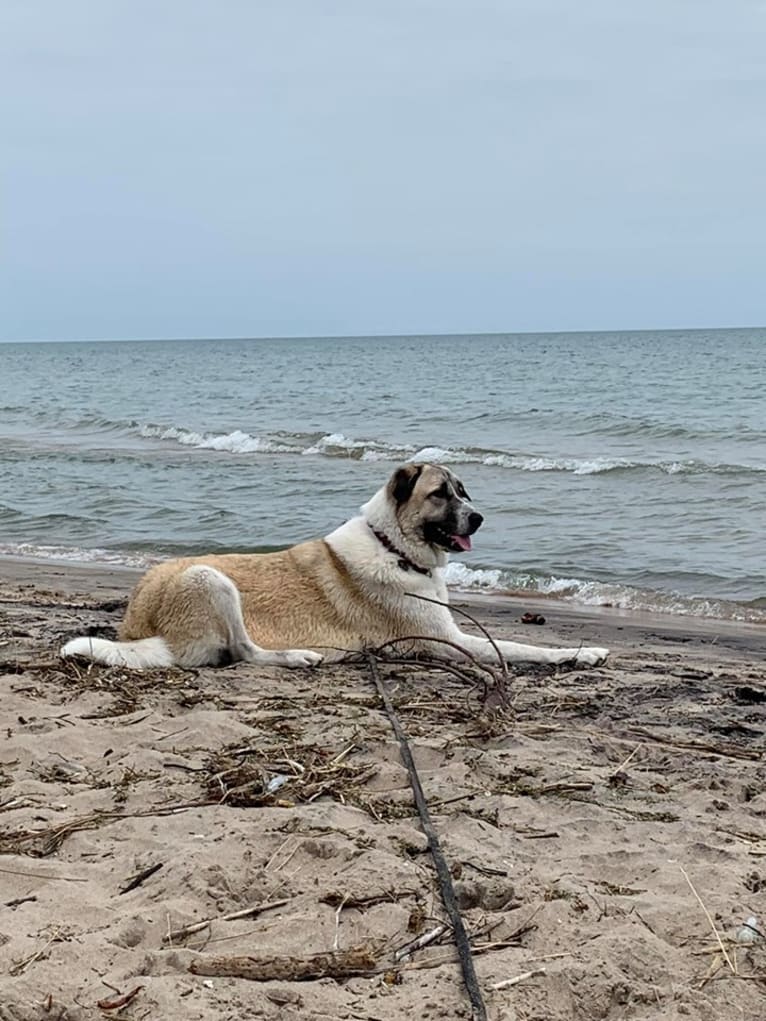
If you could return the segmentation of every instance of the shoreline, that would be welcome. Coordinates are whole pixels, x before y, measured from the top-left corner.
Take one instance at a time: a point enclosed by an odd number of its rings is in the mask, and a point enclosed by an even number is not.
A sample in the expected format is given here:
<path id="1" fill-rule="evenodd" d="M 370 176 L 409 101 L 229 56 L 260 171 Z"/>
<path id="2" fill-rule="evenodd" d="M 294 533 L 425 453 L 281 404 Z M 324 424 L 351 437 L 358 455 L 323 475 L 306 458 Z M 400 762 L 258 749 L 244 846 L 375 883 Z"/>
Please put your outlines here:
<path id="1" fill-rule="evenodd" d="M 592 606 L 537 593 L 488 592 L 450 589 L 451 605 L 481 616 L 489 626 L 504 630 L 512 628 L 517 639 L 537 644 L 553 644 L 547 633 L 553 632 L 568 644 L 579 639 L 580 633 L 591 635 L 583 644 L 594 642 L 614 648 L 622 647 L 626 642 L 649 642 L 658 636 L 694 647 L 715 644 L 732 651 L 756 653 L 766 651 L 766 632 L 762 624 L 709 617 L 698 617 L 606 606 Z M 83 562 L 0 555 L 0 589 L 6 585 L 68 595 L 85 592 L 97 599 L 127 599 L 133 586 L 147 569 L 101 562 Z M 546 619 L 544 626 L 520 624 L 519 617 L 531 607 Z"/>
<path id="2" fill-rule="evenodd" d="M 485 596 L 494 600 L 513 599 L 576 607 L 584 610 L 611 610 L 631 616 L 639 614 L 693 620 L 711 620 L 766 627 L 766 598 L 761 596 L 737 599 L 730 596 L 690 594 L 673 590 L 644 588 L 618 579 L 612 581 L 558 577 L 554 575 L 516 574 L 511 568 L 476 568 L 454 559 L 448 563 L 446 577 L 449 590 L 462 598 Z M 228 550 L 200 550 L 185 552 L 142 554 L 99 549 L 87 550 L 54 545 L 43 547 L 22 544 L 17 547 L 0 544 L 0 565 L 5 562 L 101 569 L 130 570 L 142 573 L 158 563 L 176 556 L 195 555 Z M 282 545 L 248 549 L 234 548 L 231 552 L 270 552 L 288 547 Z M 537 587 L 527 585 L 528 581 L 536 582 Z"/>

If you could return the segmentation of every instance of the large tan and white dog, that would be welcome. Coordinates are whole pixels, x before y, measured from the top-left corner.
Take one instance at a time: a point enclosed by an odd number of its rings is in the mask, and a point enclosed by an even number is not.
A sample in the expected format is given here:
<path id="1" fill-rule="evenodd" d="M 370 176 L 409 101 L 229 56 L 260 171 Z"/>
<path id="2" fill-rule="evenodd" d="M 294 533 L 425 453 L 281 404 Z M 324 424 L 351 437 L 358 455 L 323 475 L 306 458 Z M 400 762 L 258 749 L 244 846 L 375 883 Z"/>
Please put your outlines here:
<path id="1" fill-rule="evenodd" d="M 324 658 L 341 658 L 343 650 L 358 651 L 410 636 L 424 636 L 407 644 L 408 651 L 425 651 L 440 658 L 460 658 L 459 646 L 474 657 L 491 663 L 497 652 L 486 638 L 465 634 L 457 627 L 447 607 L 411 597 L 421 596 L 447 603 L 448 595 L 443 573 L 449 553 L 470 550 L 472 535 L 483 522 L 459 479 L 445 467 L 428 464 L 410 464 L 398 469 L 386 484 L 361 508 L 361 513 L 322 539 L 315 539 L 277 553 L 244 555 L 214 555 L 176 559 L 155 566 L 141 578 L 131 597 L 118 642 L 82 636 L 65 644 L 62 656 L 80 656 L 102 663 L 142 669 L 153 667 L 215 665 L 235 661 L 295 667 L 316 665 Z M 500 640 L 497 644 L 507 662 L 599 664 L 607 658 L 607 648 L 543 648 Z"/>

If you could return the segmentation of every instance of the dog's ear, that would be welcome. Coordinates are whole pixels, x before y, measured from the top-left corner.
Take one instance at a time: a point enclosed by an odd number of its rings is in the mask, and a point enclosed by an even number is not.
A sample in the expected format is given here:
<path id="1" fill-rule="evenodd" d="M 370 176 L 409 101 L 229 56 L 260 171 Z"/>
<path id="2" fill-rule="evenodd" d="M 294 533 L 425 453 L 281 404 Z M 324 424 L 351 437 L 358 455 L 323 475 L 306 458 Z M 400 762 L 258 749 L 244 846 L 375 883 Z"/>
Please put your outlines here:
<path id="1" fill-rule="evenodd" d="M 397 505 L 401 505 L 408 501 L 412 494 L 418 479 L 424 467 L 419 464 L 409 464 L 400 468 L 394 473 L 389 482 L 389 490 L 393 499 Z"/>

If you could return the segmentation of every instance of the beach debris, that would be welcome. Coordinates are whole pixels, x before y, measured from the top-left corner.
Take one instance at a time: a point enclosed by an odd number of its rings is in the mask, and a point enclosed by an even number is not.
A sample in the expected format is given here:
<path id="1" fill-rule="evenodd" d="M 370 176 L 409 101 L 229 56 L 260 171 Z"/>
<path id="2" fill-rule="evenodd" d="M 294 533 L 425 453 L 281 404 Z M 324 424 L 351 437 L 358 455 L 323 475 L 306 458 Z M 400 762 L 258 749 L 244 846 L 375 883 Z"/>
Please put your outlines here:
<path id="1" fill-rule="evenodd" d="M 19 830 L 12 832 L 0 832 L 0 854 L 24 854 L 34 857 L 46 857 L 56 852 L 68 837 L 77 832 L 86 830 L 95 829 L 130 818 L 160 817 L 175 814 L 214 803 L 208 800 L 195 800 L 190 802 L 165 805 L 144 811 L 132 812 L 97 812 L 75 818 L 61 825 L 33 830 Z"/>
<path id="2" fill-rule="evenodd" d="M 34 764 L 33 770 L 38 779 L 48 783 L 58 782 L 83 782 L 90 772 L 81 764 L 67 760 L 56 752 Z"/>
<path id="3" fill-rule="evenodd" d="M 62 942 L 70 938 L 70 934 L 61 927 L 54 928 L 44 945 L 30 955 L 23 959 L 15 962 L 8 970 L 8 974 L 14 977 L 20 975 L 32 964 L 48 955 L 49 948 L 56 942 Z"/>
<path id="4" fill-rule="evenodd" d="M 499 991 L 516 985 L 523 981 L 546 974 L 546 968 L 543 966 L 524 972 L 508 979 L 493 983 L 490 987 L 493 991 Z"/>
<path id="5" fill-rule="evenodd" d="M 97 1002 L 97 1006 L 103 1011 L 120 1010 L 129 1005 L 139 994 L 143 990 L 144 986 L 137 986 L 129 992 L 116 998 L 111 1000 L 103 999 Z"/>
<path id="6" fill-rule="evenodd" d="M 124 895 L 140 886 L 149 878 L 163 867 L 163 863 L 160 862 L 152 865 L 142 870 L 129 879 L 126 884 L 119 891 L 119 895 Z"/>
<path id="7" fill-rule="evenodd" d="M 406 593 L 411 598 L 441 606 L 467 619 L 482 633 L 494 650 L 497 660 L 497 670 L 480 661 L 465 649 L 458 644 L 440 639 L 435 640 L 443 644 L 456 648 L 471 664 L 479 670 L 488 673 L 494 682 L 494 689 L 502 691 L 504 704 L 508 704 L 510 700 L 506 687 L 509 675 L 507 663 L 495 639 L 489 630 L 474 616 L 464 609 L 453 604 L 425 596 L 413 593 Z M 410 636 L 409 639 L 399 639 L 395 641 L 410 641 L 414 639 L 418 641 L 433 640 L 431 636 Z M 378 656 L 385 647 L 397 643 L 387 643 L 375 651 Z"/>
<path id="8" fill-rule="evenodd" d="M 686 881 L 692 893 L 702 909 L 713 932 L 721 952 L 722 956 L 729 968 L 732 974 L 736 975 L 737 971 L 736 967 L 729 956 L 718 929 L 710 913 L 701 898 L 685 869 L 680 865 L 680 870 Z"/>
<path id="9" fill-rule="evenodd" d="M 754 916 L 749 916 L 737 932 L 736 937 L 737 942 L 744 944 L 751 944 L 760 939 L 764 939 L 763 933 L 758 926 L 758 919 Z"/>
<path id="10" fill-rule="evenodd" d="M 324 794 L 342 803 L 359 801 L 360 788 L 377 772 L 378 767 L 369 763 L 349 763 L 346 758 L 358 748 L 355 741 L 336 753 L 316 745 L 296 743 L 287 744 L 280 737 L 277 742 L 251 747 L 228 746 L 210 756 L 205 767 L 206 776 L 203 781 L 206 792 L 220 803 L 236 807 L 257 807 L 267 805 L 290 807 L 298 803 L 310 803 Z"/>
<path id="11" fill-rule="evenodd" d="M 399 891 L 392 890 L 360 896 L 350 893 L 343 894 L 339 891 L 330 891 L 319 898 L 320 902 L 337 908 L 340 904 L 349 909 L 364 909 L 380 903 L 394 903 L 404 898 L 417 896 L 417 889 L 406 889 Z"/>
<path id="12" fill-rule="evenodd" d="M 642 742 L 638 742 L 626 758 L 614 769 L 607 775 L 607 782 L 613 785 L 618 785 L 621 783 L 627 783 L 627 775 L 625 772 L 626 767 L 632 760 L 642 746 Z"/>
<path id="13" fill-rule="evenodd" d="M 423 831 L 427 838 L 429 850 L 434 864 L 443 903 L 451 924 L 465 987 L 472 1006 L 474 1021 L 488 1021 L 486 1007 L 474 965 L 470 942 L 458 904 L 450 869 L 444 856 L 439 838 L 433 826 L 425 796 L 408 739 L 395 710 L 388 692 L 384 686 L 379 673 L 375 656 L 369 652 L 367 659 L 371 678 L 385 709 L 390 723 L 399 744 L 401 758 L 407 770 Z M 504 679 L 497 678 L 496 683 L 504 683 Z"/>
<path id="14" fill-rule="evenodd" d="M 14 910 L 18 907 L 26 903 L 36 902 L 38 898 L 34 894 L 12 899 L 4 904 L 4 906 Z"/>
<path id="15" fill-rule="evenodd" d="M 326 978 L 339 979 L 370 974 L 376 970 L 383 950 L 381 941 L 368 941 L 347 949 L 320 953 L 302 958 L 287 956 L 255 956 L 209 957 L 201 956 L 190 964 L 189 970 L 192 974 L 217 977 L 232 977 L 258 981 L 303 981 Z"/>
<path id="16" fill-rule="evenodd" d="M 424 933 L 415 939 L 405 944 L 394 952 L 394 959 L 397 961 L 406 961 L 410 959 L 412 953 L 417 950 L 429 945 L 439 939 L 442 935 L 450 930 L 450 926 L 446 924 L 440 924 L 432 929 Z"/>
<path id="17" fill-rule="evenodd" d="M 281 899 L 279 900 L 262 902 L 224 915 L 214 916 L 182 927 L 178 929 L 169 931 L 163 937 L 162 942 L 170 944 L 181 940 L 188 936 L 201 931 L 217 921 L 231 921 L 257 915 L 269 910 L 286 905 L 290 899 Z"/>
<path id="18" fill-rule="evenodd" d="M 274 793 L 291 780 L 290 776 L 283 774 L 278 774 L 270 779 L 265 788 L 265 793 L 269 795 Z"/>
<path id="19" fill-rule="evenodd" d="M 532 612 L 525 612 L 520 619 L 521 623 L 535 625 L 544 625 L 546 622 L 545 617 L 540 614 Z"/>
<path id="20" fill-rule="evenodd" d="M 748 704 L 760 704 L 766 702 L 766 689 L 750 685 L 741 685 L 734 688 L 732 695 L 739 701 Z"/>

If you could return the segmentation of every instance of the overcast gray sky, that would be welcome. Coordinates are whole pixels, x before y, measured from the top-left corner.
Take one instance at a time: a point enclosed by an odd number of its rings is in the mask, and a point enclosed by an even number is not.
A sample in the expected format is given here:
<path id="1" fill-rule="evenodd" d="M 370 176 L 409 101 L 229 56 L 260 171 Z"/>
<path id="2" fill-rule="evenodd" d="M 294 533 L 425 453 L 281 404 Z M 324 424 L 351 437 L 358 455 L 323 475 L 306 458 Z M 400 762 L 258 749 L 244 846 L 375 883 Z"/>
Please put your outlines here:
<path id="1" fill-rule="evenodd" d="M 595 329 L 766 324 L 766 150 L 765 3 L 752 0 L 334 0 L 3 0 L 0 10 L 0 95 L 2 183 L 2 263 L 0 279 L 0 336 L 6 339 L 244 336 Z"/>

